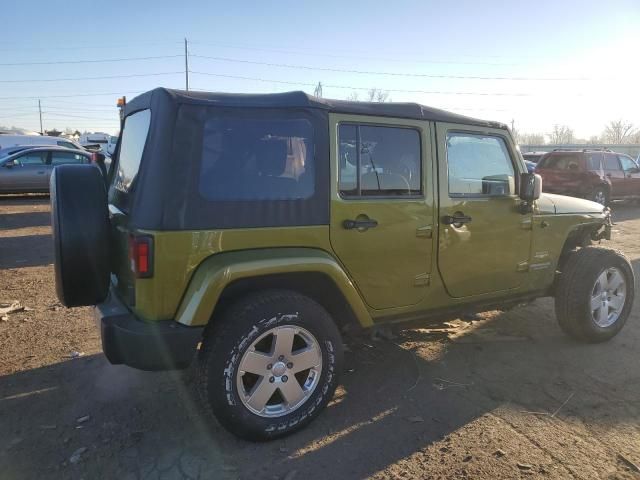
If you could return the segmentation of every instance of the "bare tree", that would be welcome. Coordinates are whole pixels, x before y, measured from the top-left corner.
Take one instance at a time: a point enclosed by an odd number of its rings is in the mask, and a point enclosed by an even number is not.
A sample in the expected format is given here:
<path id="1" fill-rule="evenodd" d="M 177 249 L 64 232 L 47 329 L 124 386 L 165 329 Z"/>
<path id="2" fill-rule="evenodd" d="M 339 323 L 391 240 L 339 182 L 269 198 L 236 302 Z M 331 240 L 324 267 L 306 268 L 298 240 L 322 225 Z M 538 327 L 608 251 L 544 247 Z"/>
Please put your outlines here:
<path id="1" fill-rule="evenodd" d="M 518 133 L 518 143 L 522 145 L 541 145 L 545 143 L 544 135 L 539 133 Z"/>
<path id="2" fill-rule="evenodd" d="M 378 103 L 390 102 L 391 100 L 389 93 L 379 89 L 373 88 L 367 92 L 367 100 L 371 102 L 380 102 Z"/>
<path id="3" fill-rule="evenodd" d="M 629 140 L 636 132 L 632 123 L 621 119 L 609 122 L 606 126 L 602 136 L 604 143 L 619 144 L 624 143 L 628 143 Z"/>
<path id="4" fill-rule="evenodd" d="M 363 101 L 372 102 L 377 102 L 381 103 L 386 102 L 391 102 L 392 100 L 390 96 L 388 91 L 384 91 L 376 88 L 371 88 L 373 89 L 368 90 Z M 360 101 L 359 95 L 356 91 L 352 91 L 347 97 L 347 100 L 352 101 Z"/>
<path id="5" fill-rule="evenodd" d="M 555 124 L 551 133 L 547 134 L 549 138 L 549 143 L 554 144 L 563 144 L 572 143 L 574 140 L 574 134 L 573 130 L 566 125 L 561 125 Z"/>

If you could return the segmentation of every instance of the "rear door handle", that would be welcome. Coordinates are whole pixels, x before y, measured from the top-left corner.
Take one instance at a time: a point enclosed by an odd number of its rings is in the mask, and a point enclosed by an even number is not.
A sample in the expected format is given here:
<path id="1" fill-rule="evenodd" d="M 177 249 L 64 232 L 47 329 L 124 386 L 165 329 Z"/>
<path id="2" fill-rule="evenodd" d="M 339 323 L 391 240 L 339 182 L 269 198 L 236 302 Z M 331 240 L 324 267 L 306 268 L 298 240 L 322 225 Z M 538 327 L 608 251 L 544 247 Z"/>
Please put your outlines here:
<path id="1" fill-rule="evenodd" d="M 446 225 L 452 225 L 455 227 L 460 227 L 464 224 L 472 222 L 472 217 L 463 214 L 459 212 L 455 212 L 452 216 L 448 215 L 442 216 L 442 223 Z"/>
<path id="2" fill-rule="evenodd" d="M 378 223 L 375 219 L 359 220 L 354 220 L 348 219 L 343 221 L 343 227 L 346 229 L 360 229 L 364 230 L 377 227 Z"/>

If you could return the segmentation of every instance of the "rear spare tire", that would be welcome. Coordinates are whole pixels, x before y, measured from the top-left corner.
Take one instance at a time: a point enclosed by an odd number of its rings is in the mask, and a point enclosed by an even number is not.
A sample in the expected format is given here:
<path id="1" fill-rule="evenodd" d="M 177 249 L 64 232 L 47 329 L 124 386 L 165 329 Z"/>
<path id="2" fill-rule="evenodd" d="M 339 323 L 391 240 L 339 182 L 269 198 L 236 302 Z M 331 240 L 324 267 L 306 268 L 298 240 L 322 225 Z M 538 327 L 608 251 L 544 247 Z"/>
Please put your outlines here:
<path id="1" fill-rule="evenodd" d="M 109 282 L 109 225 L 106 186 L 103 175 L 95 165 L 61 165 L 54 169 L 50 182 L 50 200 L 51 204 L 56 286 L 57 295 L 62 304 L 68 307 L 94 305 L 103 301 L 108 294 Z"/>

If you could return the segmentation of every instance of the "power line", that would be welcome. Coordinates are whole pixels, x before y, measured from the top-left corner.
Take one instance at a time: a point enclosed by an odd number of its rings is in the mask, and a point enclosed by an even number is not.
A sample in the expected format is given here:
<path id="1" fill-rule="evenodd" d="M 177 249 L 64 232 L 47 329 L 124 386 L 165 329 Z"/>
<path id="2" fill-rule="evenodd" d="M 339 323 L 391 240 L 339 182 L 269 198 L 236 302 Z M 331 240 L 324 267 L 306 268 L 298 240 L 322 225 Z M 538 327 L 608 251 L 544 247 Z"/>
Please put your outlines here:
<path id="1" fill-rule="evenodd" d="M 108 63 L 126 61 L 133 61 L 150 60 L 182 57 L 182 55 L 164 55 L 160 56 L 135 57 L 119 58 L 114 58 L 99 60 L 95 59 L 81 60 L 55 61 L 33 62 L 0 63 L 0 66 L 16 66 L 39 65 L 49 65 L 72 64 L 95 63 Z"/>
<path id="2" fill-rule="evenodd" d="M 6 43 L 2 44 L 3 46 L 0 51 L 31 50 L 66 50 L 89 49 L 120 48 L 125 48 L 129 49 L 133 47 L 144 46 L 152 46 L 174 44 L 181 44 L 182 41 L 168 41 L 144 42 L 137 42 L 134 44 L 129 43 L 123 44 L 108 44 L 88 45 L 85 43 L 72 46 L 58 46 L 58 45 L 50 47 L 33 47 L 19 46 L 5 47 Z"/>
<path id="3" fill-rule="evenodd" d="M 216 57 L 192 54 L 192 57 L 217 61 L 248 64 L 283 68 L 346 73 L 370 75 L 378 75 L 400 77 L 429 78 L 448 79 L 479 80 L 498 80 L 521 81 L 576 81 L 589 80 L 586 78 L 568 78 L 536 77 L 518 77 L 498 76 L 494 77 L 484 76 L 451 75 L 445 74 L 428 74 L 401 72 L 371 71 L 339 68 L 333 67 L 323 67 L 303 65 L 265 62 L 231 58 L 225 57 Z"/>
<path id="4" fill-rule="evenodd" d="M 451 95 L 478 96 L 504 96 L 527 97 L 536 95 L 525 93 L 505 93 L 483 92 L 469 92 L 447 91 L 410 90 L 408 89 L 386 89 L 385 87 L 384 91 L 400 93 L 415 93 L 428 94 Z M 191 71 L 189 72 L 193 74 L 219 77 L 253 81 L 300 86 L 315 87 L 316 83 L 310 83 L 276 80 L 267 79 L 256 77 L 251 77 L 211 73 Z M 349 86 L 345 85 L 323 84 L 324 87 L 330 88 L 369 91 L 375 87 Z"/>
<path id="5" fill-rule="evenodd" d="M 64 117 L 84 119 L 95 120 L 113 120 L 119 123 L 119 119 L 116 112 L 114 112 L 114 118 L 100 117 L 81 116 L 70 114 L 62 114 L 60 113 L 43 111 L 42 113 L 48 116 L 59 117 Z"/>
<path id="6" fill-rule="evenodd" d="M 244 46 L 216 43 L 194 41 L 190 41 L 191 44 L 210 46 L 214 46 L 220 48 L 226 48 L 253 51 L 269 52 L 308 56 L 314 56 L 332 58 L 338 58 L 362 60 L 384 61 L 401 63 L 424 64 L 463 65 L 501 66 L 514 66 L 523 65 L 520 63 L 504 63 L 482 62 L 455 61 L 445 60 L 403 60 L 396 58 L 375 57 L 356 55 L 333 54 L 305 51 L 297 51 L 288 49 L 276 48 L 271 48 Z"/>
<path id="7" fill-rule="evenodd" d="M 142 91 L 119 91 L 121 92 L 98 93 L 67 94 L 63 95 L 49 95 L 27 96 L 17 97 L 13 96 L 7 97 L 0 97 L 0 100 L 7 99 L 34 99 L 57 98 L 66 98 L 81 97 L 104 96 L 109 96 L 114 95 L 119 96 L 127 94 L 131 94 L 136 95 L 136 94 L 145 93 Z"/>
<path id="8" fill-rule="evenodd" d="M 9 80 L 0 80 L 0 83 L 16 83 L 39 82 L 73 81 L 96 80 L 124 78 L 159 76 L 173 75 L 177 74 L 181 74 L 185 73 L 181 71 L 179 72 L 164 72 L 141 74 L 116 75 L 108 76 L 86 77 L 71 77 L 67 78 L 45 79 L 31 79 Z"/>

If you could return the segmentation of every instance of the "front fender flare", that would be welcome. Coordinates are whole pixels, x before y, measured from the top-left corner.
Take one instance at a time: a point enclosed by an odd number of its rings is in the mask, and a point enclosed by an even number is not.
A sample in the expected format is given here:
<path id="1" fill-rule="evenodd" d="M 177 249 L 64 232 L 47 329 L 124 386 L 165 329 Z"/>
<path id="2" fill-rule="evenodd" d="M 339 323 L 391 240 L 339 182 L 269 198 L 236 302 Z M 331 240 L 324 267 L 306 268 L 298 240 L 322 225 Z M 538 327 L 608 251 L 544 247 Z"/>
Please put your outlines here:
<path id="1" fill-rule="evenodd" d="M 191 280 L 177 312 L 176 321 L 187 326 L 202 326 L 208 323 L 219 299 L 226 286 L 238 280 L 267 275 L 310 272 L 323 274 L 331 279 L 349 304 L 356 318 L 362 327 L 369 327 L 373 325 L 372 319 L 354 284 L 336 260 L 330 255 L 322 250 L 306 248 L 270 248 L 221 253 L 210 256 L 199 265 Z"/>

